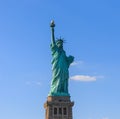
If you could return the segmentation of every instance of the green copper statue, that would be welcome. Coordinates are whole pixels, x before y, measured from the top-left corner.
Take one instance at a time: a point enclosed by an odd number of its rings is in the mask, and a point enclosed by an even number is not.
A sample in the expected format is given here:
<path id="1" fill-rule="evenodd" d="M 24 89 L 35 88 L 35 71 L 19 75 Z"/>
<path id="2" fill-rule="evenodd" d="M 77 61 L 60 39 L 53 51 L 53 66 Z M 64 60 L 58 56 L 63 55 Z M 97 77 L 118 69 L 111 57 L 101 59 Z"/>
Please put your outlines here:
<path id="1" fill-rule="evenodd" d="M 50 25 L 52 32 L 51 44 L 52 58 L 52 76 L 51 89 L 49 93 L 49 96 L 69 96 L 68 87 L 69 73 L 68 69 L 71 63 L 73 62 L 74 58 L 75 57 L 71 56 L 67 57 L 65 51 L 63 49 L 63 45 L 64 41 L 61 38 L 55 41 L 54 33 L 54 29 L 55 25 L 53 20 Z"/>

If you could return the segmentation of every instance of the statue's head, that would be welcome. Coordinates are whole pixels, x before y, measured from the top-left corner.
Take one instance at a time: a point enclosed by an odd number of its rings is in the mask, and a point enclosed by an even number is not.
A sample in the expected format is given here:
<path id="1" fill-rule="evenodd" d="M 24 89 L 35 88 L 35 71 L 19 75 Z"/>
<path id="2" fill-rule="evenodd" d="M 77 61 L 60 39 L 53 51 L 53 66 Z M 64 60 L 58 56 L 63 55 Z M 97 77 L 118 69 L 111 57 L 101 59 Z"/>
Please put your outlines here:
<path id="1" fill-rule="evenodd" d="M 64 41 L 60 38 L 61 39 L 56 40 L 56 45 L 60 48 L 64 47 L 63 46 Z"/>

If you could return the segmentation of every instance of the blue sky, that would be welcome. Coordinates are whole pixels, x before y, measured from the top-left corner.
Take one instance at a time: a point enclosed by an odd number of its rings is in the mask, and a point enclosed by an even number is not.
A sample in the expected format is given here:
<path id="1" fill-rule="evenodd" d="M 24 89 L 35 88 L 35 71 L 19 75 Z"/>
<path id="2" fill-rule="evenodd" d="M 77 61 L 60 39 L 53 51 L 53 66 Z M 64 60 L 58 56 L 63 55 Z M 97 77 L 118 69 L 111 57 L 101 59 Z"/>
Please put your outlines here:
<path id="1" fill-rule="evenodd" d="M 120 112 L 119 114 L 120 106 L 120 72 L 119 74 L 120 68 L 120 2 L 117 0 L 90 0 L 92 1 L 86 0 L 82 1 L 78 0 L 63 1 L 63 0 L 58 1 L 54 0 L 10 0 L 1 0 L 0 3 L 0 119 L 44 119 L 45 113 L 43 106 L 46 100 L 48 93 L 50 89 L 51 73 L 51 66 L 50 37 L 51 33 L 49 25 L 51 20 L 54 19 L 56 24 L 55 30 L 55 34 L 56 38 L 63 37 L 67 42 L 63 45 L 67 55 L 72 55 L 75 57 L 75 61 L 70 68 L 70 72 L 69 91 L 71 95 L 71 99 L 75 102 L 73 109 L 73 115 L 74 119 L 120 119 Z"/>

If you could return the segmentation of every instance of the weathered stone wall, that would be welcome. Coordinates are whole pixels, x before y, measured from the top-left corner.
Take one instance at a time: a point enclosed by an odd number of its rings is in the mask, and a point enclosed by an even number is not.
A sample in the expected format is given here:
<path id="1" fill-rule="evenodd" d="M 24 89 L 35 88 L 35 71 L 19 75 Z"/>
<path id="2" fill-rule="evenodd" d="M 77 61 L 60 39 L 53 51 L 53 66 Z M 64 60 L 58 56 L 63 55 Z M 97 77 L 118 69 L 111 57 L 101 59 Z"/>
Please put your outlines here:
<path id="1" fill-rule="evenodd" d="M 74 104 L 74 102 L 71 102 L 70 97 L 68 96 L 48 96 L 46 103 L 44 104 L 45 112 L 46 110 L 45 115 L 45 119 L 73 119 L 72 114 L 72 107 Z"/>

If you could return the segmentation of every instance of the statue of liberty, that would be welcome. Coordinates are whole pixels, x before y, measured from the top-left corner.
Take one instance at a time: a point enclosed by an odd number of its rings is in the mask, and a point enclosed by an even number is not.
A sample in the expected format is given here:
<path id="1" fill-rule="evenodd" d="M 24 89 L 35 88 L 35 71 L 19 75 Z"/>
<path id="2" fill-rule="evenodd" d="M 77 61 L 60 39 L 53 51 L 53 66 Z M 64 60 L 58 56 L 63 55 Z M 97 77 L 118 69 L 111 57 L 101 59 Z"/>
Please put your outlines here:
<path id="1" fill-rule="evenodd" d="M 69 96 L 68 87 L 69 73 L 68 69 L 71 63 L 73 62 L 74 58 L 73 56 L 69 56 L 67 57 L 65 52 L 63 48 L 63 44 L 64 42 L 61 38 L 56 40 L 55 41 L 54 33 L 54 29 L 55 25 L 53 20 L 50 25 L 52 32 L 51 44 L 52 60 L 52 75 L 51 88 L 49 94 L 49 96 Z"/>

